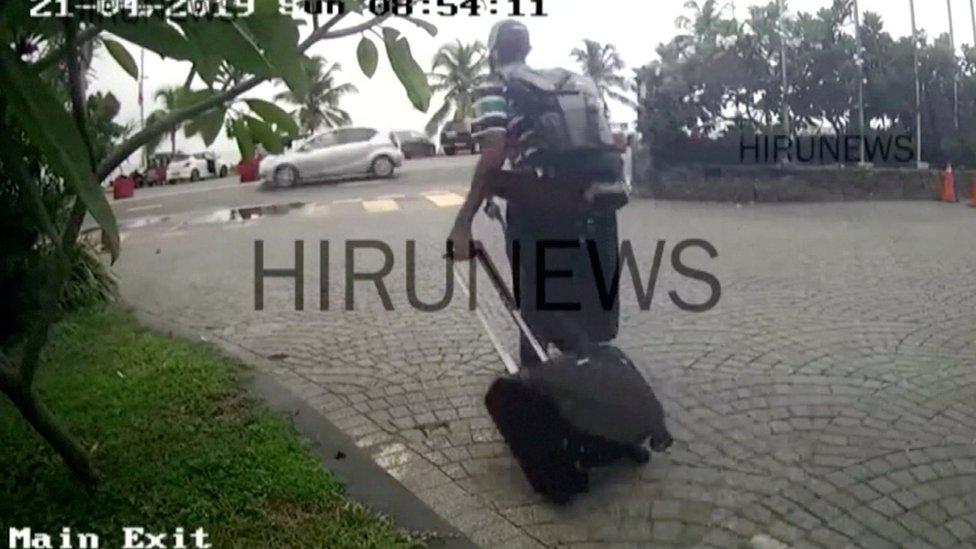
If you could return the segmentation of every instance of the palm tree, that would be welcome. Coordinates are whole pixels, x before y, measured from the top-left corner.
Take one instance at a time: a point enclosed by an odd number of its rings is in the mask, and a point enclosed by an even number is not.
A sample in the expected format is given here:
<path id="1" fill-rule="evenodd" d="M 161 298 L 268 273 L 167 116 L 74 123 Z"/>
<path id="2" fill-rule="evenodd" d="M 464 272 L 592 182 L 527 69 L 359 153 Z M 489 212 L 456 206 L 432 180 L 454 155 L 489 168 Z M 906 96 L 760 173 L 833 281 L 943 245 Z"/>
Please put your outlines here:
<path id="1" fill-rule="evenodd" d="M 159 135 L 145 144 L 147 158 L 155 152 L 159 147 L 163 138 L 163 135 Z M 147 127 L 151 126 L 160 120 L 166 113 L 162 110 L 156 110 L 147 116 L 143 127 Z M 175 140 L 175 135 L 171 139 Z M 175 152 L 175 142 L 173 148 Z M 175 129 L 173 133 L 175 134 Z"/>
<path id="2" fill-rule="evenodd" d="M 300 106 L 297 112 L 301 129 L 308 134 L 313 134 L 322 126 L 330 128 L 351 124 L 351 116 L 339 106 L 342 97 L 351 93 L 358 93 L 358 89 L 350 83 L 336 84 L 336 74 L 341 71 L 341 65 L 337 63 L 328 64 L 326 60 L 318 55 L 304 60 L 304 66 L 310 84 L 308 93 L 304 96 L 298 96 L 289 90 L 278 94 L 275 99 Z"/>
<path id="3" fill-rule="evenodd" d="M 453 113 L 454 121 L 462 121 L 473 114 L 474 90 L 486 74 L 488 67 L 488 59 L 484 44 L 478 41 L 466 45 L 459 40 L 454 43 L 446 44 L 439 49 L 433 60 L 432 72 L 428 75 L 432 91 L 446 93 L 443 105 L 432 117 L 425 128 L 428 135 L 435 135 L 443 123 Z"/>
<path id="4" fill-rule="evenodd" d="M 171 112 L 179 108 L 183 97 L 186 93 L 186 89 L 182 86 L 177 85 L 162 88 L 156 91 L 153 99 L 163 102 L 164 108 L 152 112 L 147 118 L 146 122 L 147 126 L 157 121 Z M 171 153 L 176 154 L 176 137 L 179 127 L 173 127 L 168 131 L 171 144 Z M 151 143 L 147 144 L 147 148 L 151 154 L 158 146 L 159 142 Z"/>
<path id="5" fill-rule="evenodd" d="M 615 46 L 611 44 L 604 44 L 591 40 L 584 40 L 584 48 L 576 48 L 571 53 L 572 57 L 580 64 L 584 73 L 594 80 L 599 88 L 604 100 L 609 97 L 629 106 L 635 106 L 635 101 L 624 94 L 632 88 L 627 79 L 618 73 L 626 67 Z"/>
<path id="6" fill-rule="evenodd" d="M 719 6 L 718 0 L 705 0 L 701 2 L 694 0 L 687 0 L 684 5 L 684 9 L 692 11 L 692 16 L 683 15 L 678 17 L 674 23 L 680 29 L 691 33 L 683 36 L 687 40 L 702 45 L 715 47 L 717 39 L 723 31 L 723 26 L 728 22 L 722 19 L 727 11 L 734 8 L 731 2 Z"/>

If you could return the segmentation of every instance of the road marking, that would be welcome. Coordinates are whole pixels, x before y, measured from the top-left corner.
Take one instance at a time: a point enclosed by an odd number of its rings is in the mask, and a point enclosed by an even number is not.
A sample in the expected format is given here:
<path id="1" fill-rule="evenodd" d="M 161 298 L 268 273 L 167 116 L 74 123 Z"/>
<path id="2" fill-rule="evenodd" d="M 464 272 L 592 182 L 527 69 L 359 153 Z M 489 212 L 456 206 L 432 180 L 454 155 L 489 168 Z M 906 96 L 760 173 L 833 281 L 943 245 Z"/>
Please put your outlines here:
<path id="1" fill-rule="evenodd" d="M 400 210 L 400 207 L 396 201 L 392 200 L 374 200 L 370 201 L 363 201 L 363 208 L 370 213 L 383 213 L 396 211 Z"/>
<path id="2" fill-rule="evenodd" d="M 164 206 L 161 204 L 154 204 L 150 205 L 128 208 L 125 213 L 144 211 L 153 210 L 158 209 Z"/>
<path id="3" fill-rule="evenodd" d="M 382 183 L 378 181 L 360 181 L 356 182 L 345 183 L 340 186 L 343 188 L 355 188 L 371 186 L 376 186 Z"/>
<path id="4" fill-rule="evenodd" d="M 354 198 L 352 199 L 341 199 L 332 201 L 332 204 L 336 205 L 347 204 L 357 204 L 363 201 L 361 198 Z"/>
<path id="5" fill-rule="evenodd" d="M 308 217 L 324 217 L 328 215 L 331 207 L 327 204 L 319 203 L 311 203 L 303 208 L 303 213 Z"/>
<path id="6" fill-rule="evenodd" d="M 153 193 L 147 196 L 137 196 L 127 199 L 122 199 L 127 202 L 150 200 L 156 200 L 178 196 L 197 193 L 223 190 L 235 188 L 245 188 L 249 185 L 237 183 L 226 184 L 181 190 L 168 191 Z M 114 200 L 114 205 L 122 201 Z"/>
<path id="7" fill-rule="evenodd" d="M 464 202 L 464 197 L 455 193 L 441 193 L 439 194 L 431 194 L 425 195 L 425 198 L 434 204 L 438 207 L 443 208 L 461 206 Z"/>
<path id="8" fill-rule="evenodd" d="M 185 225 L 176 225 L 163 232 L 160 237 L 164 238 L 168 238 L 181 237 L 187 234 L 187 230 L 184 230 Z"/>

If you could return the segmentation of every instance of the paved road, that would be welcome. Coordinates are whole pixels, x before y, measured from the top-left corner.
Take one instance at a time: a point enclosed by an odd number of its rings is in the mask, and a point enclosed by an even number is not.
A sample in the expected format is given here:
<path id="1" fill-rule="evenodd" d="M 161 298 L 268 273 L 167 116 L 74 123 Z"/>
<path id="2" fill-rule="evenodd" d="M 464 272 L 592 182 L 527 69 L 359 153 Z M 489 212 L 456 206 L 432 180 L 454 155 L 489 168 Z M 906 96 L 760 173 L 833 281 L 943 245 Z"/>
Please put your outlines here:
<path id="1" fill-rule="evenodd" d="M 476 157 L 464 155 L 450 158 L 420 159 L 408 161 L 392 180 L 356 180 L 337 183 L 310 184 L 290 189 L 269 189 L 257 183 L 240 184 L 235 177 L 172 186 L 138 189 L 134 198 L 114 202 L 113 206 L 119 218 L 123 220 L 162 214 L 170 215 L 191 212 L 208 212 L 216 210 L 260 205 L 295 202 L 309 202 L 322 198 L 332 201 L 389 194 L 420 193 L 441 190 L 446 186 L 464 184 L 458 176 L 459 172 L 470 171 Z"/>
<path id="2" fill-rule="evenodd" d="M 661 397 L 677 440 L 673 451 L 641 469 L 623 465 L 596 474 L 592 491 L 565 510 L 547 505 L 530 491 L 480 403 L 488 384 L 503 368 L 491 340 L 460 294 L 442 312 L 422 313 L 410 307 L 407 292 L 407 242 L 416 242 L 418 295 L 427 302 L 443 295 L 448 273 L 438 258 L 471 165 L 471 158 L 426 160 L 409 166 L 400 179 L 376 184 L 323 186 L 273 194 L 212 181 L 198 192 L 171 195 L 172 189 L 144 192 L 137 201 L 117 204 L 126 237 L 119 267 L 125 300 L 139 308 L 271 358 L 270 371 L 358 441 L 383 467 L 477 543 L 492 547 L 573 546 L 731 546 L 769 539 L 798 547 L 947 547 L 976 545 L 976 292 L 974 288 L 976 210 L 933 203 L 871 203 L 742 206 L 636 201 L 621 215 L 622 236 L 631 240 L 646 277 L 659 240 L 665 240 L 665 258 L 650 311 L 641 311 L 628 284 L 624 293 L 624 325 L 619 342 L 639 363 Z M 354 311 L 347 311 L 344 244 L 350 239 L 379 239 L 392 246 L 396 262 L 386 281 L 395 310 L 389 312 L 372 285 L 356 286 Z M 686 263 L 717 275 L 723 295 L 716 309 L 698 314 L 681 311 L 667 295 L 674 290 L 687 302 L 708 298 L 707 286 L 677 275 L 667 260 L 678 241 L 705 238 L 719 250 L 718 258 L 688 251 Z M 264 240 L 266 265 L 277 268 L 294 265 L 294 240 L 305 241 L 305 311 L 294 310 L 294 281 L 268 280 L 263 312 L 254 309 L 254 241 Z M 505 343 L 515 339 L 482 282 L 480 307 Z M 320 241 L 330 241 L 329 311 L 320 310 Z M 272 215 L 230 220 L 225 208 L 295 202 Z M 355 264 L 360 271 L 380 268 L 379 252 L 360 251 Z M 497 247 L 497 231 L 482 221 L 477 230 Z M 158 211 L 133 209 L 159 203 Z"/>

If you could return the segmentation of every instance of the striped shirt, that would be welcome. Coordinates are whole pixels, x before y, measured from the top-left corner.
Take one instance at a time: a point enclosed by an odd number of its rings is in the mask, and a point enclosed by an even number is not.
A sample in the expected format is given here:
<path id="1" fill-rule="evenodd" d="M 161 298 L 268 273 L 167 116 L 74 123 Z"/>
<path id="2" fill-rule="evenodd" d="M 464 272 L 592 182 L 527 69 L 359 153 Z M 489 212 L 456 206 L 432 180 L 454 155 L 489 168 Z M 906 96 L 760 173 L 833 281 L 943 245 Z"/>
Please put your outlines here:
<path id="1" fill-rule="evenodd" d="M 504 79 L 498 75 L 492 75 L 475 88 L 474 112 L 475 118 L 472 123 L 472 133 L 476 140 L 493 133 L 500 133 L 508 138 L 511 167 L 515 169 L 528 169 L 531 165 L 531 158 L 540 149 L 534 141 L 535 134 L 525 116 L 517 113 Z M 509 65 L 504 70 L 519 70 L 526 65 Z"/>
<path id="2" fill-rule="evenodd" d="M 473 130 L 473 136 L 477 139 L 494 132 L 502 132 L 507 133 L 509 118 L 509 105 L 505 95 L 506 91 L 504 82 L 494 75 L 476 87 L 474 94 L 475 98 L 474 109 L 475 118 L 472 123 Z"/>

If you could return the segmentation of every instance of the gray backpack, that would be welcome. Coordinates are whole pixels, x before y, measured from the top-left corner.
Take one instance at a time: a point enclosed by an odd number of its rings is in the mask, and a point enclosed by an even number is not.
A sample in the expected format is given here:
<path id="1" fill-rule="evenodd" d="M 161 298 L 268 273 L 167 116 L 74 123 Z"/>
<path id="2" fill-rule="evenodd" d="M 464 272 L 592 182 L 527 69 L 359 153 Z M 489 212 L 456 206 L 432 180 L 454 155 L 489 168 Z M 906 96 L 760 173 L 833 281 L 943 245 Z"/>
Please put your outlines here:
<path id="1" fill-rule="evenodd" d="M 502 74 L 510 107 L 510 126 L 520 138 L 519 147 L 522 159 L 530 165 L 543 168 L 571 164 L 579 168 L 584 161 L 592 164 L 594 159 L 609 156 L 619 157 L 619 151 L 613 138 L 606 105 L 595 82 L 591 78 L 562 69 L 535 70 L 522 63 L 503 69 Z"/>

